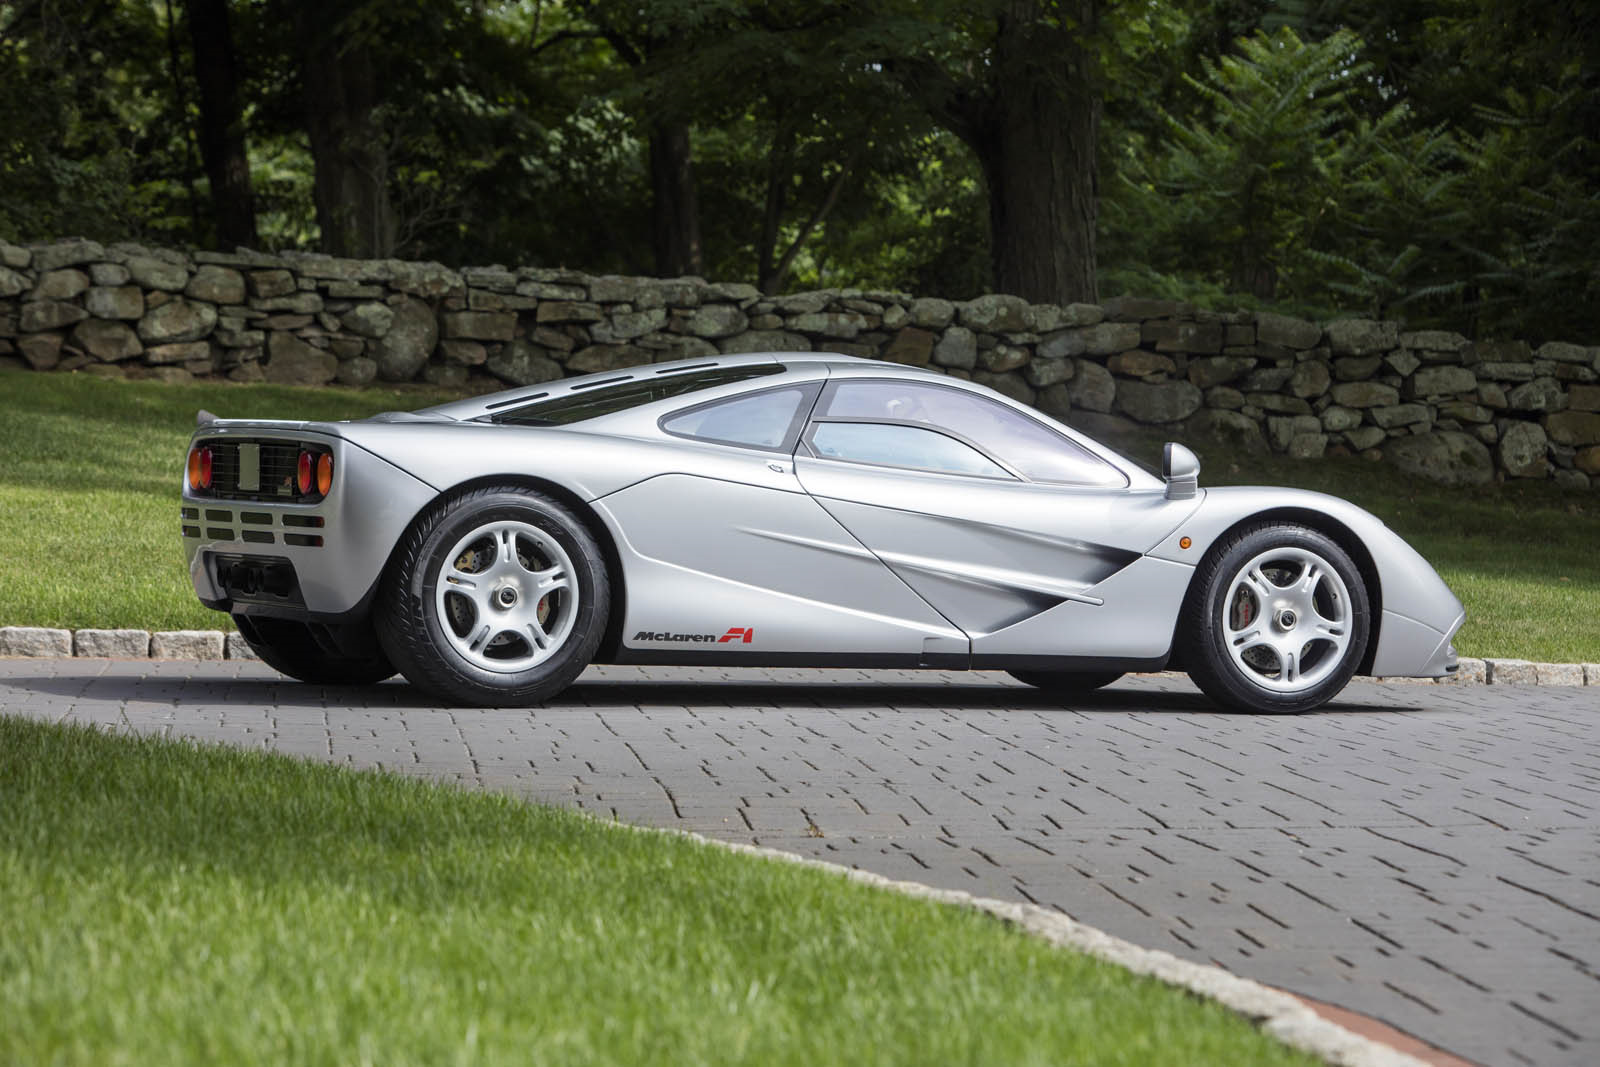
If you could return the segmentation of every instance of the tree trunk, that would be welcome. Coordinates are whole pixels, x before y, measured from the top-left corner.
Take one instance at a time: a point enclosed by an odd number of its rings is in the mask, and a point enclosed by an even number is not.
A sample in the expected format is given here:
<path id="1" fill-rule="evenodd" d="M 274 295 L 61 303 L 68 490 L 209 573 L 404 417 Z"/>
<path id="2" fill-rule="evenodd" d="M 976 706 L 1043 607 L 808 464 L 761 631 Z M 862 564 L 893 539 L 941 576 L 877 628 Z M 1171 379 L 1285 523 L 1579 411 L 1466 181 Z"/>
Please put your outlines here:
<path id="1" fill-rule="evenodd" d="M 654 249 L 657 275 L 665 277 L 702 274 L 703 267 L 697 195 L 693 169 L 690 130 L 687 122 L 665 121 L 652 128 L 649 147 L 653 206 Z"/>
<path id="2" fill-rule="evenodd" d="M 766 192 L 761 231 L 756 251 L 757 267 L 757 286 L 765 293 L 775 293 L 774 279 L 779 256 L 777 248 L 782 220 L 786 207 L 788 186 L 792 178 L 795 129 L 787 122 L 780 105 L 775 121 L 773 137 L 768 150 L 768 167 Z"/>
<path id="3" fill-rule="evenodd" d="M 198 173 L 194 158 L 194 137 L 188 121 L 188 103 L 182 66 L 172 0 L 164 0 L 165 34 L 168 51 L 170 80 L 173 92 L 173 108 L 172 121 L 181 133 L 184 150 L 184 161 L 182 178 L 190 211 L 191 232 L 198 241 L 203 230 L 201 213 L 195 187 Z"/>
<path id="4" fill-rule="evenodd" d="M 988 188 L 994 280 L 997 290 L 1044 303 L 1094 302 L 1097 298 L 1095 253 L 1098 200 L 1096 154 L 1101 102 L 1094 75 L 1094 54 L 1082 37 L 1093 25 L 1095 0 L 1064 4 L 1077 19 L 1077 30 L 1057 30 L 1041 26 L 1037 0 L 1010 3 L 998 31 L 987 118 L 968 139 L 979 158 Z"/>
<path id="5" fill-rule="evenodd" d="M 259 245 L 253 199 L 253 192 L 237 89 L 238 75 L 229 21 L 227 0 L 186 0 L 195 64 L 195 74 L 199 97 L 199 144 L 209 183 L 219 245 L 224 248 L 242 245 L 254 248 Z"/>
<path id="6" fill-rule="evenodd" d="M 300 35 L 307 127 L 315 170 L 313 190 L 323 252 L 338 256 L 380 258 L 393 254 L 396 228 L 387 188 L 388 166 L 387 150 L 374 116 L 378 101 L 377 84 L 370 48 L 364 44 L 351 44 L 341 49 L 336 38 L 341 19 L 318 18 L 314 12 L 301 15 Z"/>

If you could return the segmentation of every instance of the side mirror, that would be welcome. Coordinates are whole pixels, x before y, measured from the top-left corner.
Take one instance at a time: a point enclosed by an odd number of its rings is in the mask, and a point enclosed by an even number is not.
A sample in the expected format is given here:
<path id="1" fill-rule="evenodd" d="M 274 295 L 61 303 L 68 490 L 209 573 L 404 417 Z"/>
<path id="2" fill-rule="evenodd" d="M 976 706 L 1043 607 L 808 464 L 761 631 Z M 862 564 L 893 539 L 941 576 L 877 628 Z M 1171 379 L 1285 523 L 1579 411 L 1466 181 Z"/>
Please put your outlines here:
<path id="1" fill-rule="evenodd" d="M 1169 442 L 1164 445 L 1162 474 L 1166 484 L 1166 497 L 1170 500 L 1191 499 L 1197 495 L 1200 464 L 1197 456 L 1186 447 L 1175 442 Z"/>

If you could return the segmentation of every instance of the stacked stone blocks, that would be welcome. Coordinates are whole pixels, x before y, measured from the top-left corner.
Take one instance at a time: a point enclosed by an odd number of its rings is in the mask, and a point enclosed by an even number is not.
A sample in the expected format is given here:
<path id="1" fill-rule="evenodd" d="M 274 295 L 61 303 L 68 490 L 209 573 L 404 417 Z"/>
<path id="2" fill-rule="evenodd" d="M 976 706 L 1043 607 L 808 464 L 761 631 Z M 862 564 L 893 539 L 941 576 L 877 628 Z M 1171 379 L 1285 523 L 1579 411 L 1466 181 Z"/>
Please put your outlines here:
<path id="1" fill-rule="evenodd" d="M 193 253 L 71 240 L 24 248 L 0 242 L 0 364 L 177 382 L 210 377 L 307 385 L 421 381 L 444 387 L 486 389 L 540 382 L 650 362 L 750 351 L 830 351 L 912 365 L 980 382 L 1096 434 L 1155 426 L 1175 436 L 1207 434 L 1301 458 L 1350 453 L 1387 458 L 1407 472 L 1447 484 L 1478 484 L 1498 478 L 1551 478 L 1571 488 L 1590 488 L 1600 479 L 1600 348 L 1560 342 L 1473 341 L 1450 331 L 1403 331 L 1397 323 L 1353 319 L 1317 324 L 1270 313 L 1214 313 L 1171 301 L 1119 297 L 1100 305 L 1039 305 L 999 294 L 956 302 L 895 292 L 833 289 L 770 297 L 745 284 L 591 275 L 561 269 L 488 267 L 453 270 L 434 263 L 346 260 L 306 254 Z"/>

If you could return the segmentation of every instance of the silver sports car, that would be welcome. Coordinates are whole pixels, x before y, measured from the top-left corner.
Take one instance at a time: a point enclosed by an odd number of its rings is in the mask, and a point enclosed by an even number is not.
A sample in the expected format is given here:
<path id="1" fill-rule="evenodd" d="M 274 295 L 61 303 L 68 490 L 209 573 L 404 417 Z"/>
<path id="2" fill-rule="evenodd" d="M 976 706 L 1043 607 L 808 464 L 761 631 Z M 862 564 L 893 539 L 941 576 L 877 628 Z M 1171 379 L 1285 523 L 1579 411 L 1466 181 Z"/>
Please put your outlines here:
<path id="1" fill-rule="evenodd" d="M 265 663 L 308 683 L 364 685 L 395 673 L 443 699 L 482 705 L 534 705 L 560 692 L 590 663 L 997 668 L 1063 697 L 1105 685 L 1127 672 L 1180 667 L 1217 703 L 1251 711 L 1298 712 L 1322 705 L 1355 675 L 1440 676 L 1454 671 L 1463 608 L 1427 562 L 1372 515 L 1338 498 L 1284 488 L 1199 488 L 1195 455 L 1169 443 L 1160 478 L 1077 431 L 985 387 L 919 369 L 823 353 L 776 353 L 655 364 L 346 423 L 201 419 L 187 459 L 181 530 L 195 592 L 206 605 L 229 613 Z"/>

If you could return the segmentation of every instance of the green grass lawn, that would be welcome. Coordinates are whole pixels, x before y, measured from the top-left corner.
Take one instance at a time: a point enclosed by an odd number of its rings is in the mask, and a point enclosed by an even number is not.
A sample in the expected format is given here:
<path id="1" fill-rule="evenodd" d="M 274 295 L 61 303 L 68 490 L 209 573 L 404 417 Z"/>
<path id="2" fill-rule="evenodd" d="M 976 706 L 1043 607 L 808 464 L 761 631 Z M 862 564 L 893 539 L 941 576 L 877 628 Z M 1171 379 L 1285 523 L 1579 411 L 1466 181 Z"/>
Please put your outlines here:
<path id="1" fill-rule="evenodd" d="M 354 772 L 270 755 L 0 718 L 0 1062 L 69 1064 L 433 1063 L 1086 1064 L 1311 1064 L 1222 1008 L 1077 954 L 1051 948 L 982 913 L 905 898 L 794 865 L 758 861 L 669 835 L 636 832 L 563 811 L 388 775 Z"/>
<path id="2" fill-rule="evenodd" d="M 170 385 L 108 381 L 77 375 L 0 372 L 0 567 L 0 624 L 161 629 L 230 627 L 228 618 L 200 607 L 188 584 L 175 526 L 185 444 L 200 406 L 229 417 L 345 418 L 439 402 L 444 394 L 417 388 L 354 391 L 218 384 Z M 1600 494 L 1562 491 L 1544 483 L 1516 482 L 1474 490 L 1445 490 L 1401 476 L 1389 467 L 1356 459 L 1298 462 L 1275 456 L 1241 456 L 1202 441 L 1192 442 L 1203 459 L 1202 485 L 1257 483 L 1291 485 L 1333 492 L 1372 510 L 1429 558 L 1467 607 L 1468 621 L 1456 645 L 1464 655 L 1518 657 L 1544 661 L 1600 661 L 1600 508 Z M 1155 438 L 1140 438 L 1129 449 L 1145 457 L 1158 454 Z"/>

